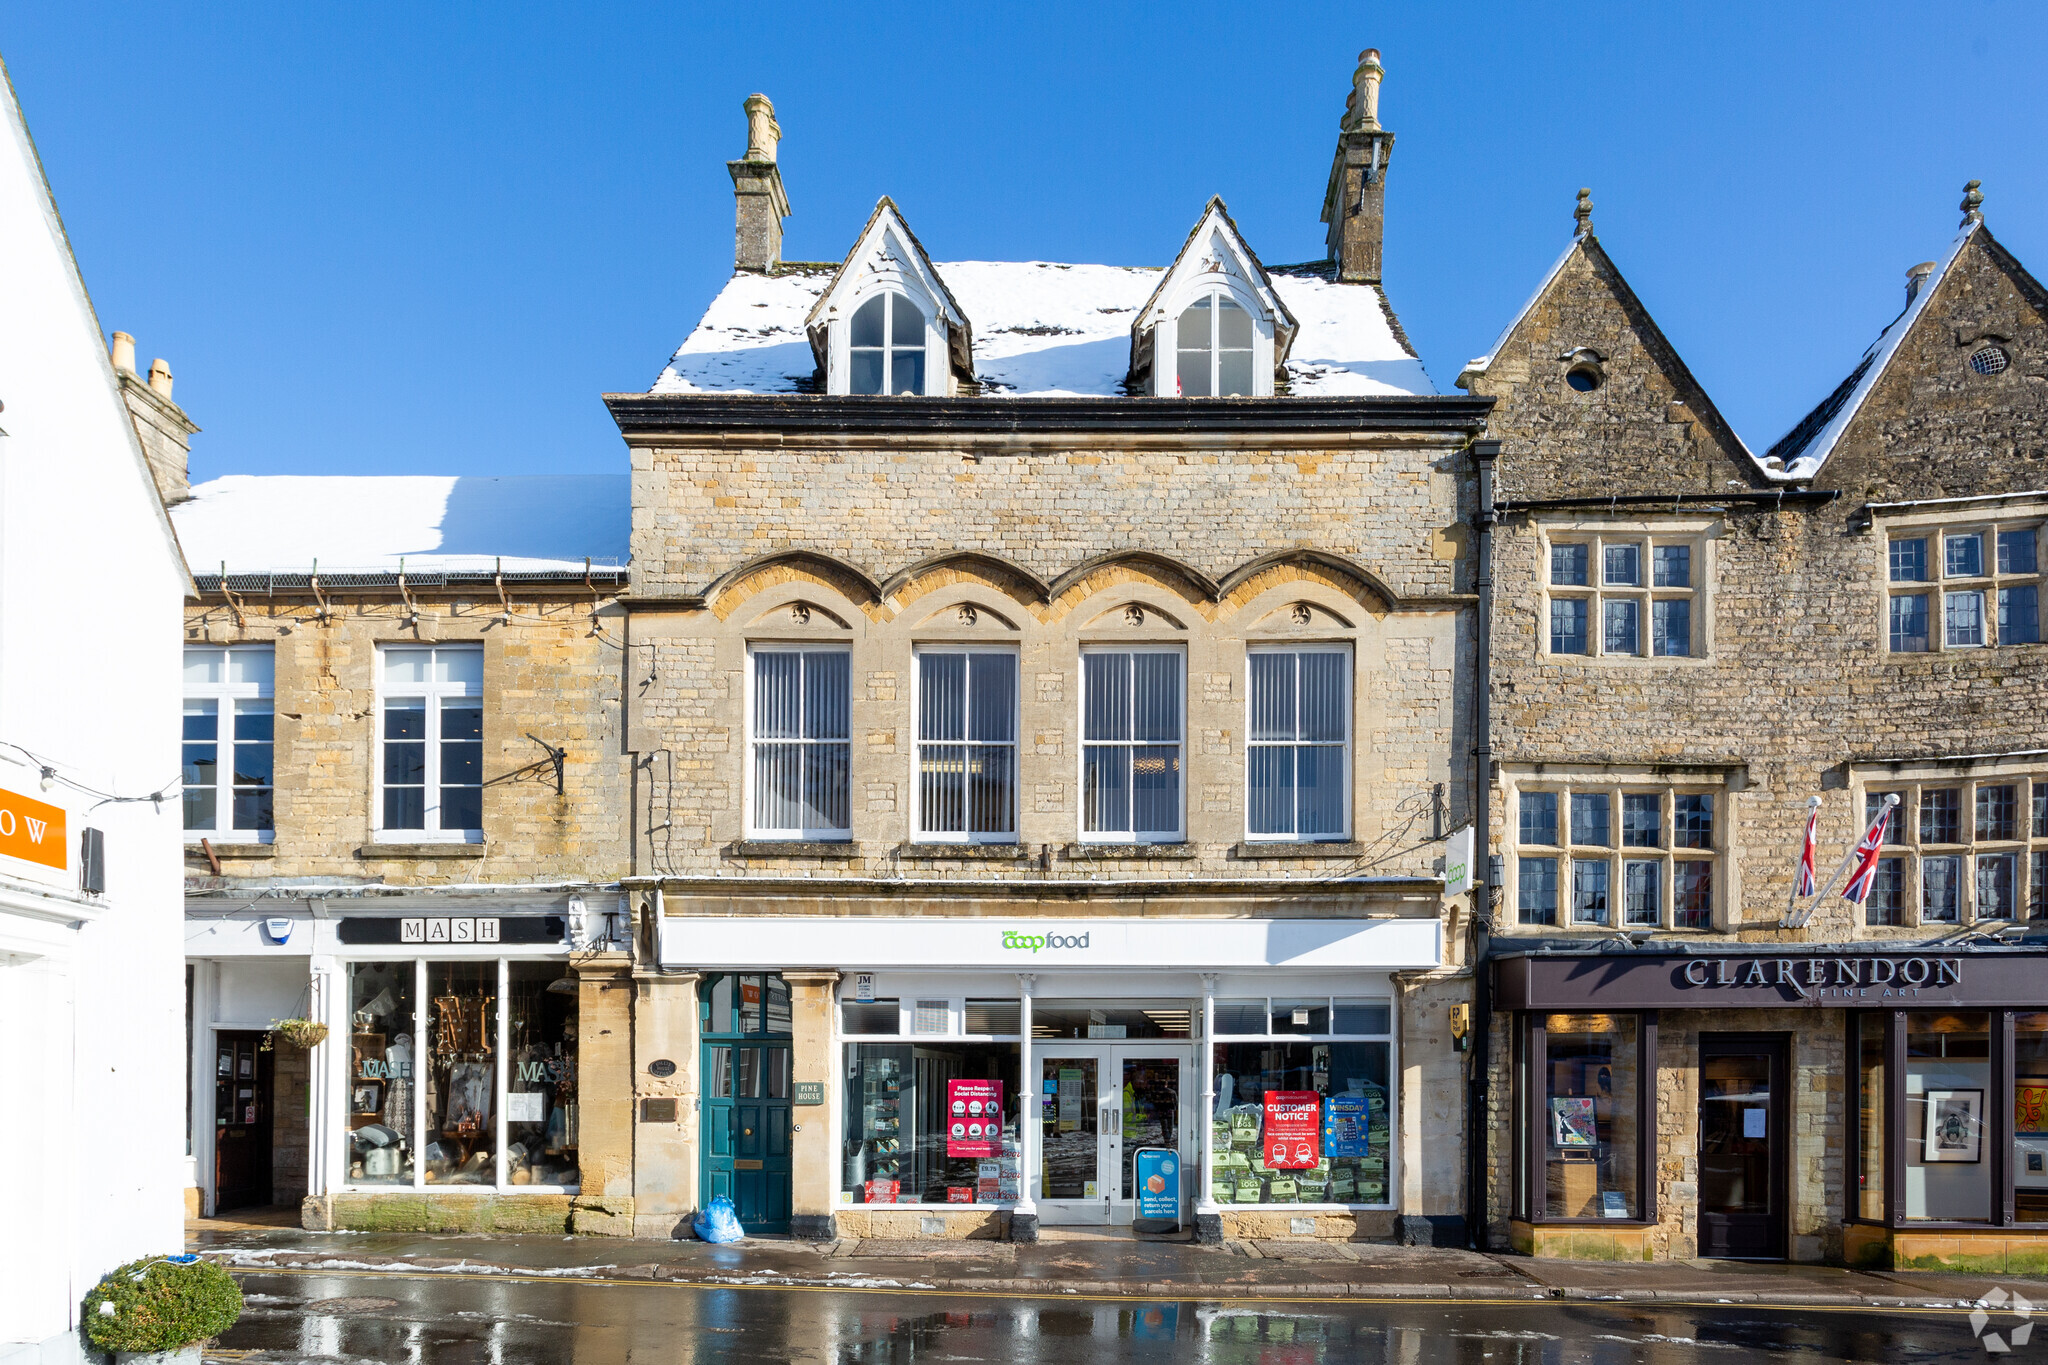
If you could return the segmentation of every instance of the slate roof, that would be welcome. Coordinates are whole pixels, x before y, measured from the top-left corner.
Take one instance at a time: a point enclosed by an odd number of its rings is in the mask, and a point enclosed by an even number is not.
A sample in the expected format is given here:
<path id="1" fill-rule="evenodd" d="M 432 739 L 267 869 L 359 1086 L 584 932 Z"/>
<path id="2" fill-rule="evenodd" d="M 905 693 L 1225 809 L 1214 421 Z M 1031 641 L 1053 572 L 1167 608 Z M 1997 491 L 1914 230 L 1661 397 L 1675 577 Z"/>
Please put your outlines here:
<path id="1" fill-rule="evenodd" d="M 1934 293 L 1975 232 L 1981 228 L 1981 218 L 1967 221 L 1902 312 L 1880 334 L 1842 383 L 1767 451 L 1761 461 L 1764 475 L 1775 482 L 1804 482 L 1816 476 L 1841 439 L 1867 397 L 1881 379 L 1905 337 L 1927 307 Z"/>
<path id="2" fill-rule="evenodd" d="M 410 575 L 504 573 L 508 576 L 581 576 L 587 556 L 593 566 L 622 566 L 630 555 L 630 476 L 453 477 L 449 476 L 233 476 L 195 485 L 191 500 L 175 506 L 170 514 L 193 570 L 210 582 L 225 568 L 234 582 L 255 575 L 307 576 L 316 562 L 322 579 L 396 574 L 401 561 Z"/>
<path id="3" fill-rule="evenodd" d="M 1163 268 L 1032 262 L 953 262 L 934 266 L 972 325 L 974 370 L 984 397 L 1122 396 L 1131 361 L 1131 323 L 1165 274 Z M 650 387 L 653 393 L 798 393 L 815 391 L 816 361 L 804 327 L 806 317 L 839 268 L 836 263 L 785 266 L 773 274 L 736 273 Z M 1432 395 L 1437 391 L 1402 333 L 1378 286 L 1334 283 L 1325 264 L 1267 268 L 1274 289 L 1300 326 L 1285 366 L 1288 391 L 1297 396 Z"/>

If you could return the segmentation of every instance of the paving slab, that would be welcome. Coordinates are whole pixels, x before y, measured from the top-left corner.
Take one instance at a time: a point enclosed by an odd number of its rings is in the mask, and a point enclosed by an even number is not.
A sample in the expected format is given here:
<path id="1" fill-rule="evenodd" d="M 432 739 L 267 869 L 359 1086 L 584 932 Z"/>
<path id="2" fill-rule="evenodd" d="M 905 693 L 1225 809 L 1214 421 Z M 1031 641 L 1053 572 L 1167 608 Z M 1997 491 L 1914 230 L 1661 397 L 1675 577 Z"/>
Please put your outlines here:
<path id="1" fill-rule="evenodd" d="M 968 1290 L 993 1295 L 1120 1295 L 1150 1298 L 1307 1298 L 1637 1301 L 1667 1300 L 1712 1303 L 1854 1304 L 1896 1307 L 1973 1303 L 1999 1284 L 2048 1304 L 2048 1284 L 2011 1277 L 1855 1271 L 1839 1267 L 1709 1261 L 1598 1263 L 1550 1260 L 1458 1249 L 1274 1239 L 1246 1245 L 1212 1245 L 1099 1238 L 1025 1244 L 990 1241 L 842 1241 L 820 1244 L 764 1236 L 721 1247 L 694 1241 L 379 1233 L 317 1233 L 244 1224 L 238 1227 L 200 1226 L 189 1233 L 190 1248 L 238 1270 L 349 1270 L 410 1275 L 464 1275 L 856 1288 Z"/>

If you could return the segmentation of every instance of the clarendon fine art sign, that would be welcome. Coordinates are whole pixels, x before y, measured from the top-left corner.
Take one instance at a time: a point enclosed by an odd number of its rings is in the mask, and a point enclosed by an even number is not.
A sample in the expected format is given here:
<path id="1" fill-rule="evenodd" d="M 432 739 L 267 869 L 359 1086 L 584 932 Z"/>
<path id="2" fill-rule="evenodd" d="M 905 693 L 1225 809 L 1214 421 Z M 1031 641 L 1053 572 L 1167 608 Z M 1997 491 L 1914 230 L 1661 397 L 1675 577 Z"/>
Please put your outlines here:
<path id="1" fill-rule="evenodd" d="M 2025 1004 L 2038 998 L 2048 956 L 2034 950 L 1984 949 L 1971 951 L 1903 952 L 1702 953 L 1681 955 L 1654 953 L 1540 953 L 1502 957 L 1496 965 L 1502 1006 L 1522 1009 L 1772 1007 L 1786 1005 L 1853 1007 Z"/>

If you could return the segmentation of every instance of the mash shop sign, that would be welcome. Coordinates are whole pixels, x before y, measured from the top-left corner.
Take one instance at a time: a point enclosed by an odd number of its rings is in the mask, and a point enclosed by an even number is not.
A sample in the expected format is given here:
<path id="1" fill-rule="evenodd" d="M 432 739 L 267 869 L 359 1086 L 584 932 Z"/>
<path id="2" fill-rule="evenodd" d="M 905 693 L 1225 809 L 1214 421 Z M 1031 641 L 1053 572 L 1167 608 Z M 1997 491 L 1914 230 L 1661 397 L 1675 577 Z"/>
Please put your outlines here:
<path id="1" fill-rule="evenodd" d="M 1550 953 L 1502 957 L 1497 966 L 1500 997 L 1507 1009 L 1628 1009 L 1804 1006 L 1882 1008 L 1891 1005 L 2024 1005 L 2040 1001 L 2048 955 L 2029 949 L 1956 949 L 1945 945 L 1934 951 L 1655 954 L 1649 953 Z"/>
<path id="2" fill-rule="evenodd" d="M 0 853 L 61 871 L 67 867 L 67 847 L 66 817 L 63 809 L 10 791 L 0 790 Z"/>

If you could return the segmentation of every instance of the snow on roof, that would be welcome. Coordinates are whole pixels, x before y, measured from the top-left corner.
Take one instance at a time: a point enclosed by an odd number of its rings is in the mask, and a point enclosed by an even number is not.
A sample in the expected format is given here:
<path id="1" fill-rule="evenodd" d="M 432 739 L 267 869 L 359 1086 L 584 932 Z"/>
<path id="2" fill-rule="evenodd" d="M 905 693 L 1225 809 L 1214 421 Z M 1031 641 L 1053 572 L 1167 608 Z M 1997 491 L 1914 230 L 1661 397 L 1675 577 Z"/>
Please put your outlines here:
<path id="1" fill-rule="evenodd" d="M 1459 377 L 1461 381 L 1468 375 L 1484 373 L 1505 345 L 1517 326 L 1549 289 L 1573 254 L 1590 235 L 1583 232 L 1575 236 L 1541 279 L 1533 291 L 1511 317 L 1486 353 L 1468 360 Z"/>
<path id="2" fill-rule="evenodd" d="M 1849 377 L 1766 452 L 1760 464 L 1765 476 L 1777 482 L 1807 481 L 1817 475 L 1881 376 L 1981 220 L 1968 220 L 1940 258 L 1932 275 L 1924 280 L 1900 315 L 1883 331 L 1851 371 Z"/>
<path id="3" fill-rule="evenodd" d="M 322 575 L 395 572 L 402 556 L 408 573 L 490 572 L 500 564 L 506 573 L 582 572 L 586 556 L 596 565 L 624 565 L 630 551 L 630 480 L 628 476 L 457 477 L 453 476 L 234 476 L 199 484 L 171 513 L 189 564 L 199 573 L 217 573 L 224 562 L 230 574 L 309 573 L 316 559 Z"/>
<path id="4" fill-rule="evenodd" d="M 935 266 L 974 328 L 974 366 L 985 394 L 1002 397 L 1119 396 L 1130 369 L 1131 323 L 1164 274 L 1160 268 L 1038 262 L 956 262 Z M 811 391 L 816 365 L 803 324 L 809 311 L 833 278 L 834 267 L 786 268 L 777 274 L 735 273 L 651 387 L 652 393 L 786 393 Z M 1397 334 L 1379 290 L 1371 285 L 1336 284 L 1309 270 L 1291 274 L 1282 268 L 1269 271 L 1277 293 L 1301 325 L 1286 367 L 1295 396 L 1428 395 L 1436 392 L 1421 363 Z"/>

